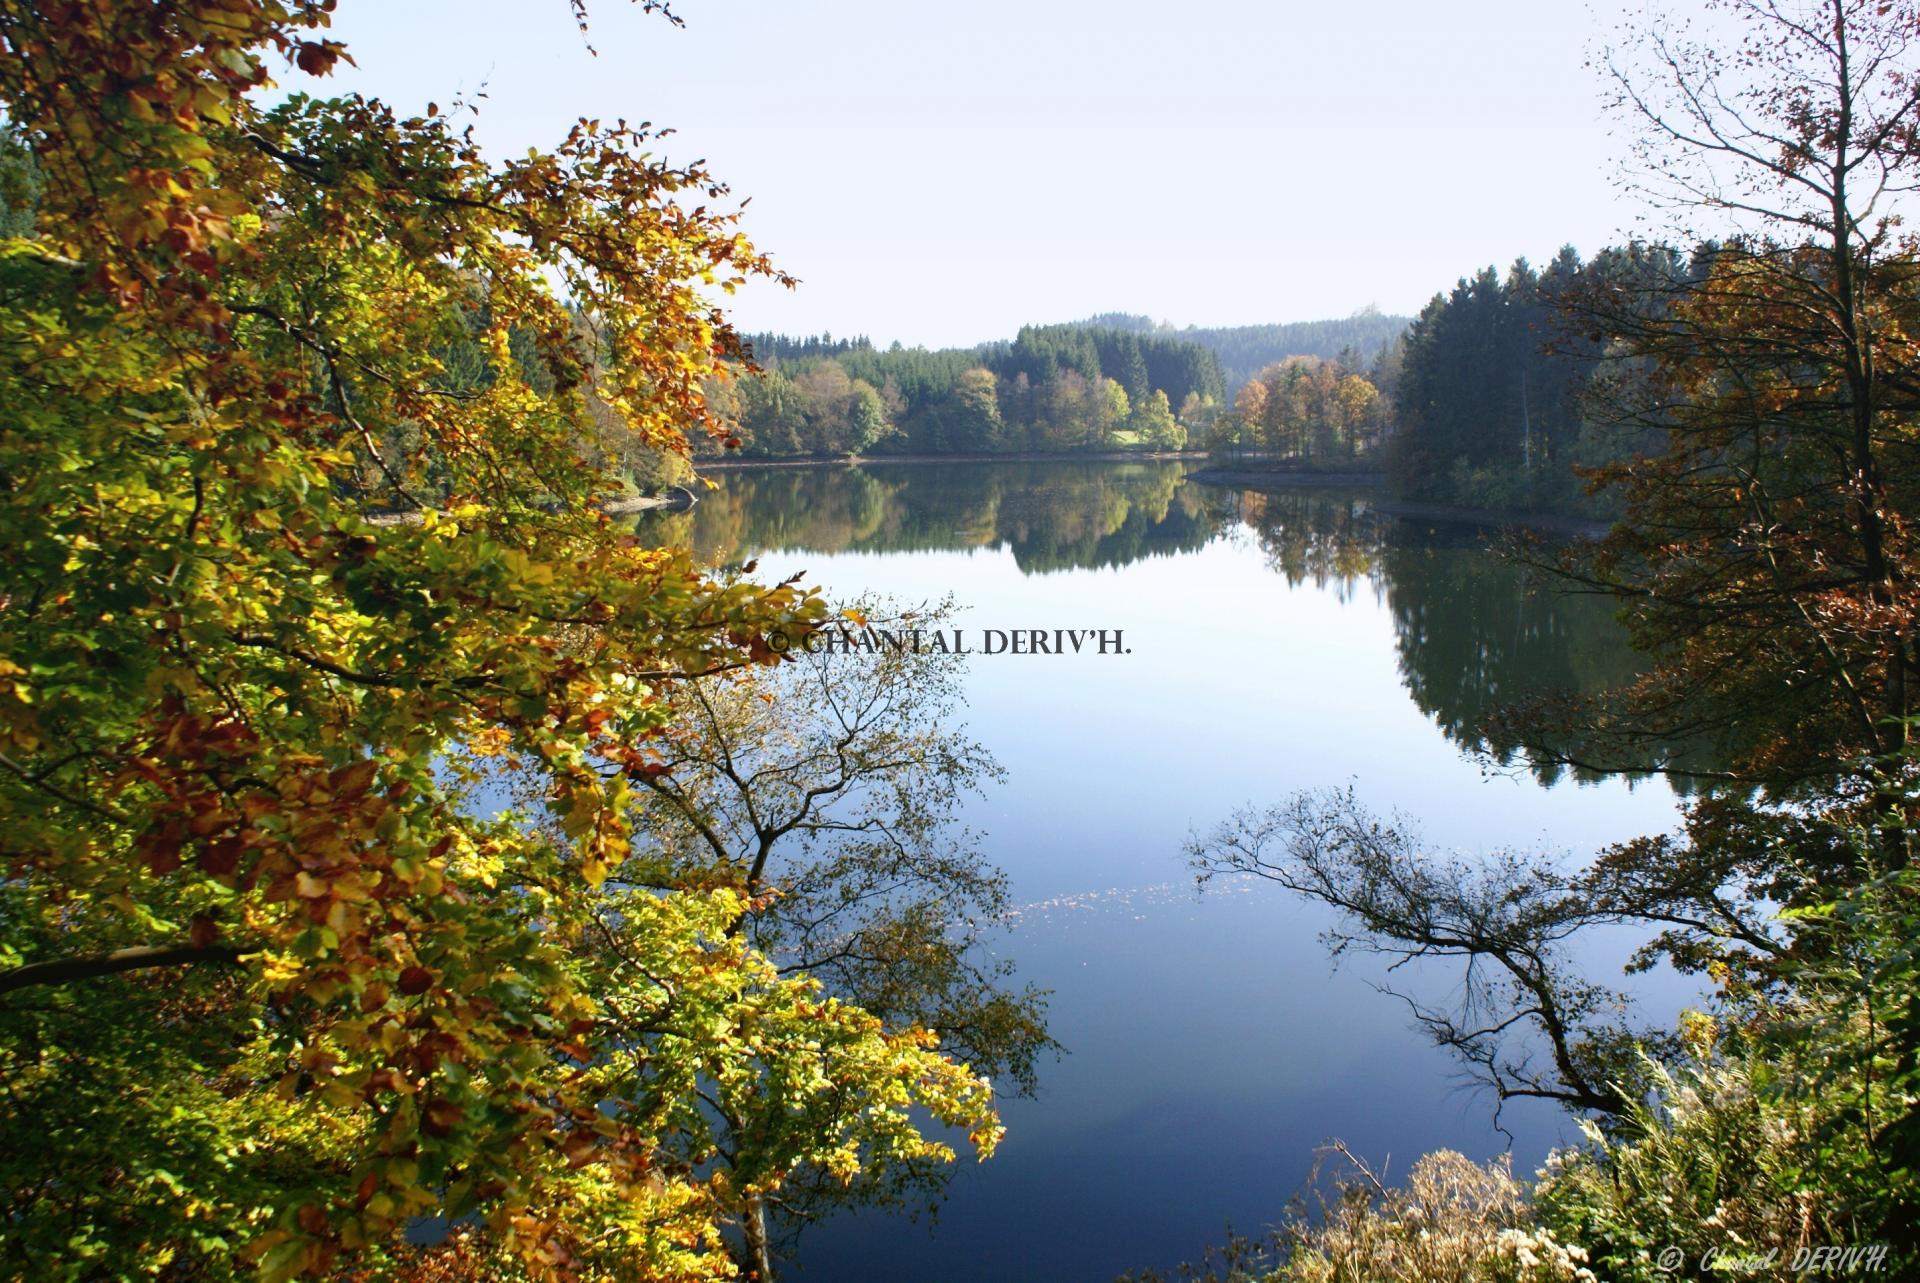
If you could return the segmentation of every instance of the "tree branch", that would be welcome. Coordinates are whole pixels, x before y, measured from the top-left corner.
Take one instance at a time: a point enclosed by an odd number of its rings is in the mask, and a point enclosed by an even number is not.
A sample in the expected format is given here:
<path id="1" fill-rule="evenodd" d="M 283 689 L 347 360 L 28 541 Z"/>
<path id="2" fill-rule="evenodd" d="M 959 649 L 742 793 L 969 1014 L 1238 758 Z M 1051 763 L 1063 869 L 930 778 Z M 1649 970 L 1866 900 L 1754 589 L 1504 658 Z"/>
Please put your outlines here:
<path id="1" fill-rule="evenodd" d="M 0 973 L 0 994 L 34 986 L 60 984 L 76 980 L 90 979 L 140 969 L 193 965 L 201 963 L 235 964 L 246 950 L 234 945 L 180 946 L 134 946 L 102 954 L 73 956 L 26 964 Z"/>

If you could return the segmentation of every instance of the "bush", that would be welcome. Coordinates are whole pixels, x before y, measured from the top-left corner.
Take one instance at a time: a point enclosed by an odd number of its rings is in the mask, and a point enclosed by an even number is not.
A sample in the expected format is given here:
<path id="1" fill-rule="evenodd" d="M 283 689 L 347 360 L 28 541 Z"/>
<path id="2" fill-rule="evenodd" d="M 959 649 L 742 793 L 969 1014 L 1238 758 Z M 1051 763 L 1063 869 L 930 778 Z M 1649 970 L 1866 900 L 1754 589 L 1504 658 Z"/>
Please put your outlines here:
<path id="1" fill-rule="evenodd" d="M 1875 1272 L 1909 1278 L 1920 1261 L 1913 1212 L 1920 1196 L 1920 1074 L 1915 1065 L 1920 879 L 1907 869 L 1865 883 L 1830 903 L 1793 911 L 1801 941 L 1773 984 L 1750 988 L 1720 969 L 1727 991 L 1727 1021 L 1691 1014 L 1683 1020 L 1684 1061 L 1672 1067 L 1647 1062 L 1655 1083 L 1649 1101 L 1609 1137 L 1589 1127 L 1590 1145 L 1547 1171 L 1536 1190 L 1537 1218 L 1557 1234 L 1587 1245 L 1604 1276 L 1618 1283 L 1650 1283 L 1673 1274 L 1659 1269 L 1658 1253 L 1677 1249 L 1690 1270 L 1713 1256 L 1744 1258 L 1738 1272 L 1754 1279 L 1801 1277 L 1797 1254 L 1821 1249 L 1886 1247 Z"/>
<path id="2" fill-rule="evenodd" d="M 1319 1224 L 1295 1223 L 1284 1232 L 1290 1243 L 1283 1266 L 1270 1276 L 1272 1283 L 1528 1283 L 1591 1283 L 1595 1275 L 1585 1267 L 1585 1252 L 1530 1224 L 1526 1187 L 1514 1179 L 1505 1157 L 1480 1165 L 1453 1151 L 1437 1151 L 1418 1160 L 1403 1187 L 1384 1191 L 1372 1181 L 1346 1184 Z"/>
<path id="3" fill-rule="evenodd" d="M 1481 1165 L 1453 1151 L 1437 1151 L 1418 1160 L 1404 1186 L 1389 1189 L 1361 1165 L 1357 1178 L 1340 1181 L 1333 1199 L 1321 1201 L 1315 1216 L 1301 1208 L 1264 1242 L 1234 1237 L 1200 1266 L 1183 1266 L 1177 1277 L 1197 1283 L 1595 1283 L 1581 1248 L 1563 1242 L 1531 1223 L 1526 1187 L 1514 1178 L 1505 1157 Z M 1134 1283 L 1155 1283 L 1165 1277 L 1149 1271 Z"/>
<path id="4" fill-rule="evenodd" d="M 1673 1251 L 1690 1267 L 1718 1255 L 1758 1259 L 1775 1250 L 1788 1262 L 1800 1249 L 1852 1240 L 1832 1196 L 1806 1177 L 1799 1143 L 1810 1122 L 1805 1102 L 1767 1097 L 1750 1063 L 1716 1063 L 1705 1046 L 1697 1063 L 1676 1069 L 1648 1062 L 1656 1084 L 1653 1102 L 1635 1111 L 1620 1138 L 1609 1138 L 1588 1122 L 1589 1148 L 1556 1155 L 1535 1190 L 1537 1219 L 1556 1234 L 1586 1245 L 1602 1274 L 1613 1283 L 1650 1283 L 1670 1277 Z"/>

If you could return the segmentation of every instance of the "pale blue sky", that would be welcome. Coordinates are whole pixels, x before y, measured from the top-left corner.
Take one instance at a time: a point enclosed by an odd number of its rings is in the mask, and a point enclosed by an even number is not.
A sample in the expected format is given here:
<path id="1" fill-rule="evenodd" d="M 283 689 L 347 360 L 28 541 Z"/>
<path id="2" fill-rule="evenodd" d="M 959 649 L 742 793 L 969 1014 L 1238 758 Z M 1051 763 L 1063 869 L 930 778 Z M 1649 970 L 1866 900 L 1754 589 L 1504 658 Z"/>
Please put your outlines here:
<path id="1" fill-rule="evenodd" d="M 1407 312 L 1475 266 L 1548 256 L 1566 240 L 1589 252 L 1633 222 L 1633 206 L 1616 195 L 1615 156 L 1585 53 L 1617 19 L 1616 0 L 1379 0 L 1342 3 L 1128 0 L 978 0 L 965 6 L 893 0 L 681 0 L 682 30 L 613 0 L 593 4 L 592 58 L 560 0 L 344 0 L 335 28 L 360 64 L 337 81 L 410 109 L 485 87 L 478 135 L 494 155 L 555 142 L 579 115 L 650 120 L 680 131 L 663 150 L 674 159 L 704 158 L 750 205 L 747 232 L 805 284 L 793 295 L 757 290 L 733 306 L 742 326 L 946 345 L 1009 335 L 1021 324 L 1124 309 L 1182 323 L 1226 324 L 1341 316 L 1368 304 Z"/>

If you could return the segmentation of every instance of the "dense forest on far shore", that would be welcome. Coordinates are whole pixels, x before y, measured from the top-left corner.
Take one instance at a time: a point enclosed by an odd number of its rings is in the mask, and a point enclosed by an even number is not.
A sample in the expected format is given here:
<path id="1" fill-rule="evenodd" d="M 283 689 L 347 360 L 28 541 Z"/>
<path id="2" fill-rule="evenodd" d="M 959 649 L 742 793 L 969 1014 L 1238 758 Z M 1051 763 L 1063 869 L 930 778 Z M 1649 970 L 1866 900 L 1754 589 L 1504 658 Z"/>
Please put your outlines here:
<path id="1" fill-rule="evenodd" d="M 1231 449 L 1243 455 L 1250 446 L 1277 460 L 1360 462 L 1373 453 L 1388 426 L 1391 401 L 1381 387 L 1396 377 L 1400 343 L 1392 337 L 1367 349 L 1350 343 L 1332 352 L 1285 353 L 1244 380 L 1230 377 L 1203 336 L 1235 332 L 1144 330 L 1140 318 L 1116 317 L 1132 327 L 1091 322 L 1023 327 L 1013 340 L 964 349 L 876 348 L 865 338 L 750 336 L 749 347 L 763 377 L 715 380 L 708 397 L 732 430 L 732 441 L 707 448 L 753 458 L 1028 451 Z M 1301 334 L 1305 346 L 1324 346 L 1349 323 L 1329 322 L 1303 327 L 1253 327 Z M 1393 327 L 1356 323 L 1355 336 L 1394 332 Z"/>
<path id="2" fill-rule="evenodd" d="M 765 373 L 761 378 L 714 381 L 708 391 L 715 409 L 732 428 L 737 452 L 746 457 L 815 457 L 879 453 L 963 453 L 1023 450 L 1067 451 L 1117 448 L 1182 449 L 1191 430 L 1219 414 L 1228 384 L 1213 353 L 1189 341 L 1086 325 L 1024 326 L 1013 341 L 963 349 L 875 348 L 869 341 L 751 335 L 748 346 Z"/>
<path id="3" fill-rule="evenodd" d="M 1655 447 L 1629 407 L 1615 403 L 1614 383 L 1595 376 L 1609 350 L 1582 320 L 1613 297 L 1672 300 L 1700 278 L 1710 247 L 1689 256 L 1666 246 L 1635 244 L 1607 248 L 1585 261 L 1571 246 L 1564 246 L 1542 270 L 1518 258 L 1503 275 L 1490 265 L 1432 298 L 1409 328 L 1394 393 L 1394 422 L 1382 458 L 1390 488 L 1400 497 L 1487 509 L 1611 515 L 1588 491 L 1586 472 Z"/>
<path id="4" fill-rule="evenodd" d="M 1239 465 L 1280 470 L 1379 470 L 1395 497 L 1481 509 L 1608 516 L 1603 503 L 1589 495 L 1585 473 L 1636 453 L 1648 444 L 1631 408 L 1612 403 L 1610 387 L 1592 375 L 1606 351 L 1582 330 L 1581 317 L 1620 290 L 1671 300 L 1703 278 L 1716 251 L 1639 244 L 1605 248 L 1588 261 L 1566 245 L 1541 269 L 1520 257 L 1503 273 L 1489 265 L 1436 294 L 1411 322 L 1368 309 L 1349 318 L 1284 325 L 1179 329 L 1132 314 L 1108 313 L 1070 324 L 1024 327 L 1013 341 L 962 349 L 877 348 L 866 338 L 751 336 L 750 347 L 766 377 L 716 383 L 713 398 L 748 458 L 826 457 L 862 454 L 1196 448 Z"/>

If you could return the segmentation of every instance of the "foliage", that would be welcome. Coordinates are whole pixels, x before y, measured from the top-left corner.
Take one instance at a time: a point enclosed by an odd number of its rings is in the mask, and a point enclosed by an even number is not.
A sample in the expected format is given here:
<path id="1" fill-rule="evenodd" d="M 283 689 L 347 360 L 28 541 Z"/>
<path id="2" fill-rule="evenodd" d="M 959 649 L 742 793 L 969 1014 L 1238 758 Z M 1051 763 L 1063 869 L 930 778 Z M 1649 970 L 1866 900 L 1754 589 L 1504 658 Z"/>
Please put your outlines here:
<path id="1" fill-rule="evenodd" d="M 1615 1138 L 1590 1132 L 1587 1148 L 1557 1156 L 1536 1191 L 1540 1222 L 1589 1246 L 1607 1277 L 1635 1283 L 1672 1276 L 1658 1266 L 1658 1251 L 1678 1248 L 1688 1263 L 1743 1257 L 1766 1262 L 1755 1277 L 1794 1278 L 1803 1253 L 1832 1246 L 1883 1249 L 1878 1269 L 1899 1275 L 1917 1259 L 1911 1210 L 1920 1195 L 1915 1129 L 1920 1128 L 1920 1075 L 1913 1064 L 1918 882 L 1904 869 L 1799 913 L 1810 946 L 1769 985 L 1754 985 L 1723 969 L 1725 1012 L 1721 1020 L 1693 1013 L 1682 1022 L 1687 1055 L 1674 1065 L 1648 1063 L 1654 1089 Z M 1870 847 L 1872 835 L 1856 829 L 1855 841 Z"/>
<path id="2" fill-rule="evenodd" d="M 1189 394 L 1221 400 L 1227 391 L 1218 363 L 1203 346 L 1174 337 L 1079 325 L 1024 326 L 1008 351 L 995 362 L 995 373 L 1005 378 L 1024 374 L 1034 385 L 1043 385 L 1059 370 L 1070 369 L 1089 379 L 1106 378 L 1118 383 L 1130 400 L 1141 400 L 1157 390 L 1166 393 L 1171 403 L 1180 404 Z"/>
<path id="3" fill-rule="evenodd" d="M 1572 558 L 1568 572 L 1619 595 L 1640 646 L 1660 661 L 1641 683 L 1579 712 L 1595 730 L 1590 757 L 1614 763 L 1635 759 L 1635 734 L 1712 735 L 1739 781 L 1783 790 L 1820 787 L 1904 745 L 1915 661 L 1911 621 L 1914 413 L 1914 244 L 1885 203 L 1920 177 L 1920 82 L 1912 68 L 1917 17 L 1912 5 L 1806 1 L 1789 5 L 1727 4 L 1737 26 L 1730 52 L 1649 16 L 1606 56 L 1621 116 L 1637 130 L 1641 179 L 1656 198 L 1714 219 L 1716 236 L 1682 272 L 1657 272 L 1570 297 L 1577 321 L 1606 345 L 1607 363 L 1593 402 L 1608 424 L 1651 445 L 1642 457 L 1598 469 L 1594 480 L 1618 496 L 1625 518 L 1594 554 Z"/>
<path id="4" fill-rule="evenodd" d="M 1138 317 L 1112 314 L 1073 324 L 1023 327 L 1014 339 L 970 349 L 875 348 L 866 338 L 752 336 L 751 351 L 769 366 L 783 391 L 755 400 L 749 390 L 726 417 L 749 458 L 899 452 L 978 452 L 1131 448 L 1178 450 L 1204 433 L 1209 448 L 1256 449 L 1304 457 L 1364 454 L 1386 431 L 1400 362 L 1399 336 L 1407 321 L 1369 311 L 1341 321 L 1216 329 L 1173 330 Z M 848 431 L 793 386 L 804 372 L 830 366 L 876 392 L 887 426 L 871 438 Z M 1229 392 L 1248 382 L 1285 382 L 1294 412 L 1269 421 L 1228 411 Z"/>
<path id="5" fill-rule="evenodd" d="M 633 968 L 612 982 L 590 950 L 633 836 L 633 777 L 676 716 L 670 693 L 685 676 L 768 662 L 822 620 L 825 607 L 798 587 L 703 576 L 684 551 L 639 546 L 598 510 L 619 488 L 607 426 L 666 453 L 715 422 L 701 395 L 740 343 L 701 291 L 776 273 L 742 238 L 708 174 L 655 159 L 646 128 L 582 121 L 557 147 L 494 166 L 437 106 L 411 116 L 364 98 L 260 100 L 272 62 L 324 75 L 345 53 L 324 35 L 331 4 L 190 0 L 167 6 L 0 6 L 0 101 L 39 178 L 32 226 L 0 242 L 0 544 L 0 807 L 7 829 L 0 895 L 0 1177 L 8 1196 L 0 1259 L 15 1278 L 394 1276 L 440 1267 L 403 1237 L 414 1217 L 462 1217 L 458 1244 L 502 1278 L 709 1278 L 730 1270 L 720 1237 L 737 1189 L 717 1168 L 703 1089 L 731 1102 L 774 1083 L 790 1112 L 739 1185 L 766 1190 L 802 1164 L 850 1176 L 868 1154 L 919 1162 L 946 1152 L 918 1131 L 924 1113 L 968 1131 L 983 1154 L 998 1135 L 987 1084 L 916 1028 L 891 1030 L 728 933 L 751 904 L 737 889 L 689 881 L 620 901 L 618 942 Z M 544 826 L 484 815 L 461 790 L 473 764 L 506 751 L 541 773 Z"/>
<path id="6" fill-rule="evenodd" d="M 1538 1192 L 1541 1220 L 1589 1247 L 1604 1277 L 1624 1283 L 1653 1283 L 1674 1273 L 1659 1264 L 1659 1254 L 1677 1248 L 1690 1266 L 1721 1253 L 1734 1258 L 1779 1250 L 1787 1261 L 1812 1245 L 1862 1242 L 1859 1225 L 1838 1217 L 1830 1193 L 1809 1180 L 1793 1138 L 1814 1114 L 1804 1102 L 1778 1107 L 1756 1090 L 1755 1078 L 1766 1070 L 1756 1062 L 1717 1066 L 1709 1062 L 1676 1069 L 1649 1063 L 1655 1104 L 1636 1106 L 1623 1138 L 1611 1140 L 1593 1128 L 1587 1150 L 1553 1155 Z M 1793 1277 L 1785 1270 L 1760 1277 Z"/>
<path id="7" fill-rule="evenodd" d="M 633 897 L 687 884 L 733 887 L 753 908 L 728 928 L 785 975 L 807 975 L 832 1002 L 856 1006 L 887 1029 L 937 1032 L 942 1049 L 1006 1092 L 1031 1094 L 1039 1057 L 1054 1046 L 1045 1031 L 1043 994 L 1011 986 L 1012 962 L 986 959 L 984 935 L 1008 908 L 1005 875 L 984 861 L 953 815 L 962 798 L 1001 776 L 993 757 L 956 727 L 965 656 L 910 640 L 952 630 L 952 603 L 906 611 L 864 598 L 787 664 L 738 670 L 687 682 L 667 696 L 676 717 L 636 775 L 634 851 L 603 887 L 599 938 L 584 942 L 594 967 L 607 973 L 594 992 L 617 993 L 651 984 L 630 943 Z M 796 1093 L 779 1079 L 784 1062 L 769 1061 L 730 1098 L 711 1097 L 697 1147 L 715 1146 L 714 1156 L 682 1155 L 727 1169 L 730 1189 L 744 1191 L 734 1216 L 758 1235 L 762 1210 L 772 1210 L 775 1229 L 794 1231 L 839 1204 L 930 1201 L 944 1186 L 949 1154 L 916 1136 L 845 1134 L 844 1146 L 794 1160 L 821 1119 L 795 1130 Z M 755 1241 L 749 1266 L 770 1275 L 771 1246 Z M 515 770 L 516 792 L 537 797 L 539 777 Z"/>
<path id="8" fill-rule="evenodd" d="M 1719 1014 L 1685 1013 L 1672 1056 L 1639 1055 L 1638 1090 L 1624 1112 L 1603 1128 L 1588 1120 L 1585 1143 L 1552 1154 L 1534 1182 L 1517 1182 L 1500 1162 L 1481 1168 L 1444 1152 L 1419 1160 L 1405 1185 L 1390 1189 L 1365 1169 L 1314 1216 L 1296 1213 L 1267 1241 L 1233 1240 L 1221 1252 L 1222 1268 L 1181 1277 L 1242 1280 L 1597 1278 L 1624 1283 L 1733 1276 L 1783 1281 L 1806 1277 L 1818 1251 L 1851 1252 L 1823 1270 L 1906 1278 L 1918 1255 L 1911 1210 L 1920 1195 L 1920 1073 L 1913 1058 L 1920 878 L 1905 868 L 1789 916 L 1800 933 L 1800 951 L 1763 980 L 1718 963 Z M 1850 838 L 1866 856 L 1878 848 L 1873 832 L 1856 824 Z M 1507 1274 L 1514 1265 L 1545 1273 Z"/>
<path id="9" fill-rule="evenodd" d="M 0 130 L 0 236 L 11 237 L 31 234 L 40 185 L 40 176 L 31 151 L 19 143 L 9 130 Z"/>
<path id="10" fill-rule="evenodd" d="M 1626 1030 L 1581 1031 L 1605 995 L 1555 962 L 1558 942 L 1592 922 L 1641 922 L 1658 933 L 1648 952 L 1695 970 L 1715 959 L 1776 974 L 1796 935 L 1767 927 L 1764 905 L 1802 908 L 1859 883 L 1877 866 L 1835 836 L 1862 822 L 1881 831 L 1881 864 L 1905 860 L 1910 809 L 1871 806 L 1876 790 L 1904 787 L 1908 669 L 1914 664 L 1906 604 L 1910 415 L 1902 396 L 1913 248 L 1876 209 L 1886 186 L 1910 182 L 1920 83 L 1904 59 L 1920 18 L 1910 7 L 1809 3 L 1731 6 L 1745 22 L 1734 65 L 1651 17 L 1609 63 L 1624 111 L 1647 130 L 1643 164 L 1685 201 L 1757 224 L 1687 260 L 1658 246 L 1611 254 L 1583 265 L 1568 251 L 1542 276 L 1519 264 L 1503 285 L 1490 270 L 1430 306 L 1409 334 L 1393 465 L 1402 485 L 1419 480 L 1422 460 L 1506 469 L 1533 449 L 1531 402 L 1524 400 L 1518 438 L 1477 431 L 1461 407 L 1498 404 L 1498 386 L 1556 359 L 1517 339 L 1550 301 L 1575 326 L 1571 341 L 1601 363 L 1569 410 L 1607 406 L 1627 460 L 1594 470 L 1596 482 L 1623 492 L 1626 518 L 1598 548 L 1578 544 L 1554 565 L 1577 586 L 1613 593 L 1652 663 L 1642 675 L 1601 696 L 1536 696 L 1482 723 L 1487 747 L 1595 771 L 1649 769 L 1705 742 L 1719 759 L 1700 774 L 1735 787 L 1690 809 L 1684 834 L 1623 843 L 1574 873 L 1507 856 L 1473 872 L 1421 856 L 1400 824 L 1379 825 L 1347 804 L 1309 798 L 1228 824 L 1197 852 L 1206 866 L 1251 867 L 1353 915 L 1363 939 L 1394 952 L 1449 953 L 1492 966 L 1518 988 L 1489 1004 L 1470 987 L 1458 1013 L 1425 1013 L 1427 1027 L 1503 1090 L 1538 1091 L 1618 1117 L 1628 1102 L 1598 1073 L 1624 1049 Z M 1484 1037 L 1532 1023 L 1553 1051 L 1545 1081 L 1501 1060 Z M 1583 1065 L 1579 1048 L 1611 1044 L 1607 1058 Z M 1549 457 L 1567 447 L 1549 430 L 1538 441 Z M 1756 784 L 1773 789 L 1774 805 L 1745 795 Z"/>
<path id="11" fill-rule="evenodd" d="M 1627 458 L 1648 442 L 1635 432 L 1603 432 L 1587 402 L 1603 345 L 1587 326 L 1568 321 L 1572 298 L 1606 296 L 1653 281 L 1681 289 L 1685 267 L 1669 249 L 1632 245 L 1607 249 L 1584 263 L 1572 246 L 1564 246 L 1543 271 L 1518 258 L 1503 277 L 1490 266 L 1432 298 L 1408 330 L 1396 391 L 1396 418 L 1385 456 L 1389 482 L 1398 496 L 1497 510 L 1566 512 L 1587 516 L 1612 515 L 1611 507 L 1586 495 L 1578 470 Z"/>
<path id="12" fill-rule="evenodd" d="M 751 382 L 730 399 L 725 417 L 743 455 L 750 457 L 831 456 L 871 452 L 986 453 L 1016 450 L 1060 451 L 1121 448 L 1180 449 L 1186 427 L 1205 421 L 1224 396 L 1224 383 L 1212 354 L 1190 342 L 1166 337 L 1068 325 L 1022 328 L 1014 341 L 969 349 L 875 349 L 866 341 L 756 336 L 752 350 L 768 362 L 770 372 L 758 388 Z"/>
<path id="13" fill-rule="evenodd" d="M 1233 407 L 1216 421 L 1210 434 L 1213 448 L 1237 455 L 1248 448 L 1302 466 L 1335 462 L 1351 466 L 1373 450 L 1386 429 L 1388 404 L 1373 381 L 1358 372 L 1352 352 L 1333 359 L 1292 358 L 1262 370 L 1236 392 Z"/>
<path id="14" fill-rule="evenodd" d="M 1547 457 L 1578 459 L 1580 434 L 1605 434 L 1589 478 L 1616 497 L 1624 518 L 1603 543 L 1543 559 L 1573 584 L 1613 595 L 1651 665 L 1601 698 L 1541 699 L 1488 722 L 1488 745 L 1600 770 L 1647 769 L 1705 740 L 1719 759 L 1679 830 L 1615 845 L 1584 866 L 1502 853 L 1473 865 L 1424 852 L 1401 821 L 1377 822 L 1340 794 L 1240 815 L 1194 847 L 1202 869 L 1266 875 L 1342 912 L 1333 943 L 1402 959 L 1465 958 L 1464 997 L 1452 1008 L 1414 1007 L 1426 1029 L 1479 1070 L 1500 1095 L 1544 1094 L 1581 1112 L 1589 1141 L 1545 1172 L 1524 1219 L 1556 1242 L 1580 1246 L 1601 1278 L 1801 1277 L 1809 1269 L 1914 1272 L 1920 1173 L 1920 1026 L 1916 1026 L 1913 719 L 1914 297 L 1916 245 L 1888 204 L 1920 180 L 1920 8 L 1875 0 L 1731 0 L 1711 7 L 1734 21 L 1708 43 L 1650 8 L 1602 58 L 1620 111 L 1639 133 L 1634 174 L 1650 195 L 1713 225 L 1685 231 L 1696 252 L 1644 245 L 1501 283 L 1490 270 L 1429 307 L 1409 334 L 1393 469 L 1401 486 L 1497 486 L 1536 445 L 1530 400 L 1515 424 L 1501 393 L 1551 356 L 1519 344 L 1525 310 L 1551 294 L 1567 324 L 1559 353 L 1581 357 L 1581 388 L 1544 422 Z M 1613 1018 L 1613 997 L 1571 967 L 1566 942 L 1579 930 L 1603 923 L 1636 924 L 1646 937 L 1634 967 L 1668 963 L 1718 984 L 1715 1015 L 1688 1014 L 1672 1035 Z M 1801 1250 L 1855 1252 L 1839 1263 Z"/>
<path id="15" fill-rule="evenodd" d="M 865 380 L 850 378 L 838 362 L 827 360 L 797 364 L 791 374 L 779 367 L 740 383 L 713 388 L 714 401 L 722 408 L 731 436 L 748 455 L 790 457 L 859 454 L 897 430 L 883 395 Z"/>

